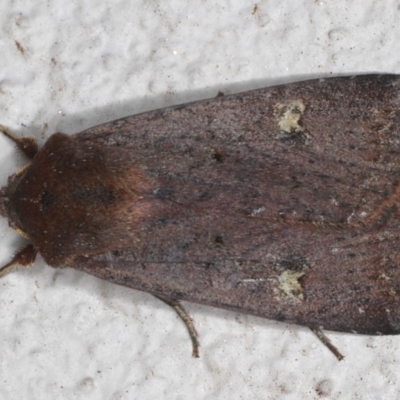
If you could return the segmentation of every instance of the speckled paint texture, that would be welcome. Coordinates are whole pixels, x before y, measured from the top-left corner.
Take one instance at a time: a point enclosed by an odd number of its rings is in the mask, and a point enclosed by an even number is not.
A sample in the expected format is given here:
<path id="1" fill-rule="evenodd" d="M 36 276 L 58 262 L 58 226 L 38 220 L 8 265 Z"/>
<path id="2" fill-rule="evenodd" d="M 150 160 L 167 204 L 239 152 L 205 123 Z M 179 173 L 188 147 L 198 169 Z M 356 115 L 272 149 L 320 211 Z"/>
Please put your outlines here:
<path id="1" fill-rule="evenodd" d="M 73 133 L 103 122 L 164 106 L 215 96 L 219 91 L 230 93 L 302 79 L 373 72 L 400 73 L 398 44 L 400 11 L 398 1 L 263 1 L 251 3 L 237 1 L 192 3 L 176 0 L 169 2 L 88 0 L 83 2 L 3 0 L 0 4 L 0 123 L 22 135 L 33 135 L 42 143 L 53 132 Z M 201 342 L 201 359 L 191 359 L 191 344 L 184 326 L 173 311 L 151 296 L 108 283 L 76 271 L 51 269 L 39 259 L 31 269 L 14 272 L 0 280 L 0 399 L 14 400 L 81 399 L 253 399 L 397 399 L 399 394 L 400 337 L 368 337 L 327 333 L 346 358 L 339 363 L 309 330 L 256 318 L 190 304 L 184 304 L 195 320 Z M 25 162 L 6 138 L 0 137 L 1 186 L 9 175 Z M 0 220 L 0 262 L 5 264 L 24 241 L 9 229 L 5 220 Z"/>

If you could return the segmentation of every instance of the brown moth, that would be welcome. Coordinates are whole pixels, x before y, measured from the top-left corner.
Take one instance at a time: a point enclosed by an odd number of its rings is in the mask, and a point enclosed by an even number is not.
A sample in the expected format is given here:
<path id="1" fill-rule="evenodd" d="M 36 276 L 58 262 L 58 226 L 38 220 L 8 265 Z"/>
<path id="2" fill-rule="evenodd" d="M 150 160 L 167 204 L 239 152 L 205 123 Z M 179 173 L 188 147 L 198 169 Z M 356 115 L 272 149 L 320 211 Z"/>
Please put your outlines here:
<path id="1" fill-rule="evenodd" d="M 144 113 L 97 126 L 71 136 L 55 133 L 39 151 L 34 140 L 17 138 L 4 128 L 3 132 L 14 140 L 31 160 L 27 166 L 12 176 L 0 194 L 0 211 L 12 227 L 29 239 L 31 244 L 24 248 L 2 269 L 3 274 L 16 265 L 31 265 L 38 251 L 50 266 L 58 268 L 71 267 L 115 283 L 154 294 L 175 308 L 189 327 L 196 356 L 198 344 L 194 327 L 178 301 L 184 300 L 310 327 L 325 341 L 320 329 L 367 334 L 398 334 L 400 330 L 400 245 L 399 210 L 400 188 L 400 77 L 393 75 L 368 75 L 306 81 L 225 96 Z"/>

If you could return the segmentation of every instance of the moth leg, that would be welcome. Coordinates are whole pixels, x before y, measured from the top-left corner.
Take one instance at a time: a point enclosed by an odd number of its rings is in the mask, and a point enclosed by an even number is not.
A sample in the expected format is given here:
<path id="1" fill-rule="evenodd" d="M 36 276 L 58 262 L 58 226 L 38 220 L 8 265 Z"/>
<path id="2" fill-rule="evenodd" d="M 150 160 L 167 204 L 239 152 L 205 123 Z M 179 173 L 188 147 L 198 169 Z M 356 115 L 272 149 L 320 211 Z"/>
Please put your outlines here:
<path id="1" fill-rule="evenodd" d="M 38 151 L 38 146 L 35 138 L 31 137 L 19 137 L 15 135 L 7 128 L 1 125 L 0 126 L 0 132 L 1 132 L 6 136 L 16 143 L 17 147 L 30 159 L 32 159 Z"/>
<path id="2" fill-rule="evenodd" d="M 344 357 L 339 351 L 331 342 L 329 338 L 324 334 L 322 330 L 313 328 L 310 328 L 311 330 L 326 347 L 333 353 L 338 360 L 339 361 L 341 361 Z"/>
<path id="3" fill-rule="evenodd" d="M 25 247 L 15 254 L 12 260 L 0 269 L 0 278 L 2 277 L 12 270 L 18 267 L 18 266 L 29 267 L 32 265 L 36 257 L 37 252 L 34 247 L 30 244 Z"/>
<path id="4" fill-rule="evenodd" d="M 166 296 L 158 295 L 154 295 L 154 296 L 168 305 L 173 308 L 181 319 L 185 324 L 188 330 L 192 343 L 193 348 L 192 355 L 193 357 L 198 358 L 199 356 L 199 348 L 198 335 L 191 318 L 189 315 L 179 302 Z"/>

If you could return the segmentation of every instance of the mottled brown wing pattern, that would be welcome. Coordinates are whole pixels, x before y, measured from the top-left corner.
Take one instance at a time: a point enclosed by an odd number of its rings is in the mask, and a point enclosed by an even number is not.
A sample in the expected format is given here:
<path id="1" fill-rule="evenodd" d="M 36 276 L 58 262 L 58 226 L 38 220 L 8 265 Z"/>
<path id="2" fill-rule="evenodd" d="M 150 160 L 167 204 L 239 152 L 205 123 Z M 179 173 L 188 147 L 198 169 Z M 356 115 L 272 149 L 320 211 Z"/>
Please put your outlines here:
<path id="1" fill-rule="evenodd" d="M 264 317 L 334 330 L 392 334 L 399 332 L 399 239 L 398 218 L 400 137 L 399 132 L 399 77 L 391 75 L 371 75 L 302 82 L 217 98 L 142 114 L 95 127 L 73 136 L 76 142 L 130 150 L 134 164 L 154 184 L 143 196 L 166 205 L 171 212 L 144 221 L 135 232 L 135 246 L 88 257 L 81 255 L 69 258 L 68 265 L 124 285 L 177 299 L 187 300 L 259 315 Z"/>

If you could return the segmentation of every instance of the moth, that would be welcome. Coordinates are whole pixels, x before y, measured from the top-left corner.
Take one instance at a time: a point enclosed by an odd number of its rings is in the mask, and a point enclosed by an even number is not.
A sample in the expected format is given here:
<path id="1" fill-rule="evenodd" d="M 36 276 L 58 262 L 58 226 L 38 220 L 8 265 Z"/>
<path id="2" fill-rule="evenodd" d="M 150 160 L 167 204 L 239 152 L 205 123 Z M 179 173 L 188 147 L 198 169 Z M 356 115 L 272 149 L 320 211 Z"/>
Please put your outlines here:
<path id="1" fill-rule="evenodd" d="M 400 244 L 399 211 L 400 189 L 400 77 L 395 75 L 367 75 L 313 80 L 276 86 L 147 112 L 100 125 L 70 136 L 60 133 L 53 134 L 40 150 L 33 138 L 19 138 L 3 127 L 2 132 L 13 140 L 31 161 L 11 177 L 0 193 L 0 212 L 14 229 L 31 241 L 1 271 L 2 275 L 18 265 L 30 266 L 39 252 L 48 265 L 57 268 L 73 268 L 117 284 L 151 293 L 173 307 L 185 322 L 191 335 L 194 355 L 198 355 L 198 340 L 192 321 L 179 302 L 184 300 L 309 327 L 340 357 L 339 353 L 322 334 L 322 329 L 371 335 L 400 333 Z"/>

